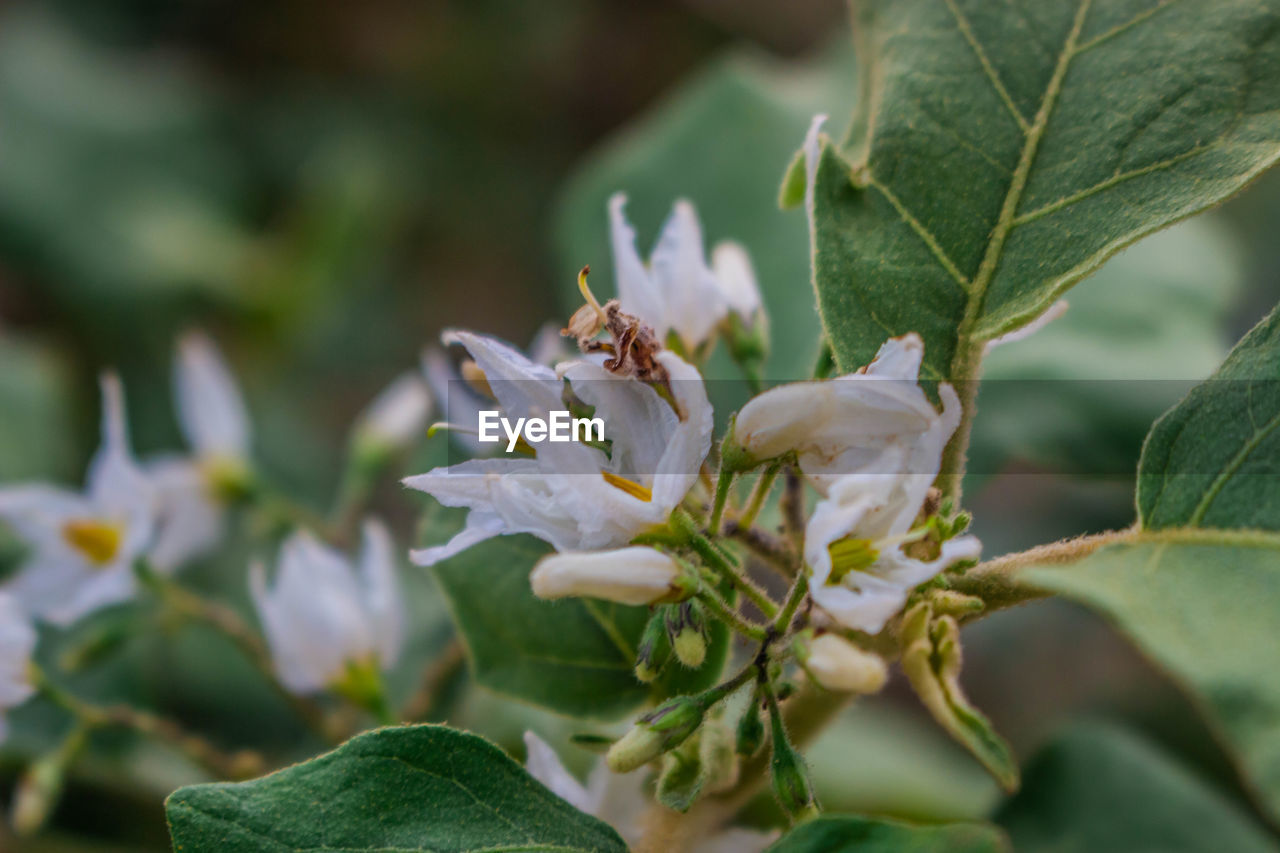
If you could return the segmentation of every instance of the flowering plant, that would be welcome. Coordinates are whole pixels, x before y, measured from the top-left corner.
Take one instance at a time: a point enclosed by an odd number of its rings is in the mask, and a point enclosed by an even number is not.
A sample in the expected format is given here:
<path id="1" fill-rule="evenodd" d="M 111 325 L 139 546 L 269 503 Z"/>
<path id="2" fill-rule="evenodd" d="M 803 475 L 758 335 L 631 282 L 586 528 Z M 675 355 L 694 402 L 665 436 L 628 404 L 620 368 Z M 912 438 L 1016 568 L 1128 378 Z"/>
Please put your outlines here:
<path id="1" fill-rule="evenodd" d="M 0 487 L 0 518 L 22 548 L 0 592 L 0 709 L 16 719 L 38 707 L 60 733 L 26 763 L 12 795 L 11 824 L 31 836 L 47 822 L 95 737 L 128 732 L 160 743 L 202 781 L 181 786 L 165 801 L 174 850 L 1001 850 L 1065 832 L 1043 808 L 1057 787 L 1092 784 L 1072 756 L 1024 771 L 1012 746 L 963 690 L 962 625 L 1056 594 L 1101 611 L 1193 695 L 1264 816 L 1280 820 L 1280 702 L 1273 637 L 1277 614 L 1280 313 L 1268 316 L 1240 342 L 1216 373 L 1154 423 L 1137 464 L 1137 519 L 1126 529 L 1071 538 L 986 559 L 966 481 L 984 363 L 1020 346 L 1063 312 L 1062 293 L 1128 243 L 1223 200 L 1280 157 L 1280 6 L 1267 2 L 1092 2 L 1018 16 L 983 3 L 869 2 L 857 12 L 861 90 L 849 133 L 833 140 L 822 115 L 787 126 L 799 148 L 782 181 L 781 206 L 803 209 L 811 284 L 766 281 L 749 241 L 708 244 L 695 204 L 680 198 L 645 254 L 620 192 L 604 203 L 615 299 L 580 270 L 572 309 L 525 351 L 482 330 L 449 329 L 354 419 L 331 513 L 292 500 L 255 439 L 256 412 L 211 336 L 190 331 L 176 343 L 172 394 L 188 451 L 137 458 L 131 440 L 124 385 L 114 372 L 101 375 L 101 442 L 79 490 L 40 481 Z M 890 690 L 895 680 L 994 782 L 992 820 L 909 823 L 834 807 L 812 769 L 814 743 L 848 705 Z M 238 743 L 133 701 L 89 699 L 78 685 L 121 641 L 112 619 L 143 611 L 155 630 L 199 629 L 232 645 L 297 722 L 301 747 Z M 1145 813 L 1123 842 L 1072 836 L 1073 849 L 1160 849 L 1198 819 L 1231 849 L 1271 849 L 1265 831 L 1184 780 L 1160 795 L 1171 830 Z M 574 720 L 570 737 L 523 732 L 524 766 L 455 720 L 451 695 L 464 680 Z M 242 557 L 231 597 L 218 598 L 190 579 L 200 561 L 221 550 Z M 1132 745 L 1102 736 L 1079 747 L 1102 768 Z M 806 339 L 778 319 L 813 302 L 820 331 Z M 773 380 L 769 371 L 800 350 L 814 365 L 801 376 Z M 451 626 L 426 625 L 429 606 L 449 609 Z M 375 496 L 398 476 L 404 487 L 383 507 Z M 1132 782 L 1124 762 L 1101 790 Z M 430 583 L 427 606 L 409 590 Z"/>

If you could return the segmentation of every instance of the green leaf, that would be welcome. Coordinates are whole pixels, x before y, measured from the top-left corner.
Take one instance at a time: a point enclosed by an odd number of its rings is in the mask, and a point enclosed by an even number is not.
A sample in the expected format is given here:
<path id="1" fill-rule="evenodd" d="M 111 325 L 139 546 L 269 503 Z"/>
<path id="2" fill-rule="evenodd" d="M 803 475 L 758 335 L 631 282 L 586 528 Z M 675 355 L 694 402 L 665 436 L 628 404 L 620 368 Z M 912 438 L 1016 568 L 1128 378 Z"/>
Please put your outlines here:
<path id="1" fill-rule="evenodd" d="M 1010 848 L 998 829 L 978 824 L 948 824 L 933 826 L 918 826 L 892 821 L 852 816 L 828 815 L 802 824 L 769 848 L 769 853 L 1000 853 Z"/>
<path id="2" fill-rule="evenodd" d="M 1065 2 L 1015 6 L 970 0 L 880 0 L 864 4 L 859 22 L 862 96 L 849 136 L 840 149 L 825 146 L 817 171 L 815 280 L 820 308 L 840 368 L 847 370 L 867 363 L 886 337 L 916 330 L 926 341 L 924 376 L 970 378 L 980 358 L 984 341 L 1026 324 L 1118 248 L 1233 194 L 1280 155 L 1280 13 L 1276 3 L 1251 0 Z"/>
<path id="3" fill-rule="evenodd" d="M 730 637 L 720 622 L 712 626 L 706 659 L 697 671 L 672 664 L 653 686 L 640 683 L 633 675 L 636 648 L 650 611 L 591 599 L 539 600 L 530 591 L 528 576 L 535 562 L 549 551 L 549 546 L 530 536 L 503 537 L 485 542 L 433 568 L 466 644 L 476 680 L 490 689 L 569 715 L 611 720 L 632 711 L 650 698 L 697 691 L 715 683 L 727 656 Z"/>
<path id="4" fill-rule="evenodd" d="M 1002 808 L 995 819 L 1007 830 L 1018 853 L 1129 853 L 1158 850 L 1162 853 L 1274 853 L 1277 846 L 1232 803 L 1164 755 L 1129 734 L 1110 727 L 1094 725 L 1075 728 L 1039 753 L 1026 768 L 1024 789 Z"/>
<path id="5" fill-rule="evenodd" d="M 1108 615 L 1148 655 L 1198 698 L 1204 713 L 1231 750 L 1249 786 L 1275 817 L 1280 815 L 1280 651 L 1280 536 L 1210 531 L 1147 533 L 1154 540 L 1105 548 L 1074 564 L 1031 567 L 1020 576 L 1035 586 L 1073 598 Z"/>
<path id="6" fill-rule="evenodd" d="M 1257 325 L 1237 346 L 1210 380 L 1200 385 L 1155 424 L 1144 447 L 1139 469 L 1138 505 L 1144 527 L 1154 529 L 1178 526 L 1280 530 L 1280 378 L 1280 308 Z"/>
<path id="7" fill-rule="evenodd" d="M 646 252 L 677 197 L 695 202 L 710 246 L 724 238 L 740 242 L 750 251 L 769 314 L 774 345 L 768 375 L 793 379 L 807 376 L 815 355 L 820 328 L 810 288 L 808 241 L 804 219 L 777 210 L 777 177 L 793 155 L 814 112 L 851 110 L 852 61 L 847 51 L 839 51 L 808 67 L 782 63 L 757 54 L 734 53 L 718 60 L 673 95 L 606 142 L 570 182 L 561 199 L 555 227 L 562 270 L 577 270 L 586 262 L 598 273 L 592 284 L 599 296 L 611 295 L 606 201 L 614 191 L 628 193 L 628 215 L 637 226 L 641 250 Z M 571 311 L 582 301 L 571 274 L 562 275 L 562 304 Z M 726 358 L 713 363 L 710 376 L 737 376 Z"/>
<path id="8" fill-rule="evenodd" d="M 185 853 L 264 853 L 305 850 L 320 853 L 507 850 L 626 851 L 626 845 L 608 825 L 578 811 L 541 785 L 494 745 L 478 736 L 440 726 L 412 726 L 376 730 L 356 737 L 330 753 L 251 782 L 194 786 L 180 789 L 167 799 L 166 808 L 175 850 Z"/>

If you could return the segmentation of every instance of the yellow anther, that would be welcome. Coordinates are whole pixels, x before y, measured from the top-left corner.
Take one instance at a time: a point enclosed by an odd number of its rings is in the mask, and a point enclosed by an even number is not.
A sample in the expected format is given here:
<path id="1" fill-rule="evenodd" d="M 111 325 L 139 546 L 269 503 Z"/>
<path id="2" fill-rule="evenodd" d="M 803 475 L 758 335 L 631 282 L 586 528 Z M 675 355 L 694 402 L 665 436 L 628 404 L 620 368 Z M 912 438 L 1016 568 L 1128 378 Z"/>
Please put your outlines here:
<path id="1" fill-rule="evenodd" d="M 879 557 L 879 552 L 872 544 L 871 540 L 848 537 L 835 541 L 827 547 L 832 560 L 832 569 L 826 581 L 826 585 L 838 585 L 848 573 L 864 571 L 872 566 Z"/>
<path id="2" fill-rule="evenodd" d="M 607 471 L 602 471 L 601 475 L 606 482 L 634 497 L 649 503 L 652 499 L 652 490 L 640 484 Z"/>
<path id="3" fill-rule="evenodd" d="M 64 523 L 62 534 L 65 541 L 80 552 L 92 563 L 99 566 L 105 566 L 113 560 L 119 551 L 123 538 L 123 529 L 117 525 L 93 519 L 75 519 Z"/>
<path id="4" fill-rule="evenodd" d="M 496 399 L 485 373 L 474 360 L 466 359 L 459 366 L 460 373 L 465 382 L 475 391 L 491 399 Z"/>

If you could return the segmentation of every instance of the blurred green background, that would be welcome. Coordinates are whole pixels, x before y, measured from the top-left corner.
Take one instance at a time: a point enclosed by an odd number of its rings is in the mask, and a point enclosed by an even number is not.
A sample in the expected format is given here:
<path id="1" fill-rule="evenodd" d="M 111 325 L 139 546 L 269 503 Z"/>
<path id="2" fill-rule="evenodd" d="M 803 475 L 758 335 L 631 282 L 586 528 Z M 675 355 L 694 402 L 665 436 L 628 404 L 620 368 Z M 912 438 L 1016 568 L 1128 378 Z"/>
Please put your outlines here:
<path id="1" fill-rule="evenodd" d="M 677 194 L 697 202 L 709 239 L 738 238 L 753 252 L 776 333 L 771 378 L 803 378 L 817 349 L 803 216 L 776 209 L 776 185 L 813 112 L 827 110 L 838 133 L 852 105 L 854 75 L 840 0 L 749 0 L 374 2 L 59 0 L 0 6 L 0 483 L 36 478 L 76 483 L 97 440 L 96 372 L 113 365 L 124 375 L 135 447 L 142 454 L 181 447 L 168 390 L 173 337 L 194 324 L 214 334 L 241 378 L 254 417 L 257 458 L 283 490 L 320 508 L 329 500 L 351 417 L 448 325 L 481 329 L 521 343 L 572 308 L 574 271 L 592 262 L 597 293 L 611 294 L 603 199 L 622 188 L 646 246 Z M 1280 298 L 1280 248 L 1270 232 L 1280 213 L 1280 180 L 1269 178 L 1214 212 L 1129 250 L 1068 296 L 1073 308 L 1045 333 L 993 355 L 988 375 L 1006 380 L 1199 380 L 1211 371 L 1234 340 Z M 972 505 L 988 555 L 1132 521 L 1132 468 L 1149 422 L 1176 398 L 1179 383 L 1026 383 L 990 383 L 975 436 Z M 966 633 L 966 684 L 1025 758 L 1068 720 L 1082 715 L 1118 718 L 1249 811 L 1225 759 L 1184 698 L 1093 616 L 1051 603 L 1000 615 Z M 120 623 L 132 638 L 72 683 L 88 695 L 125 699 L 165 710 L 227 745 L 252 744 L 285 761 L 320 749 L 294 732 L 286 709 L 229 647 L 196 631 L 168 633 L 142 604 L 109 612 L 66 637 L 50 636 L 46 655 Z M 840 723 L 813 755 L 828 806 L 925 819 L 985 816 L 997 793 L 978 767 L 926 721 L 901 683 Z M 19 842 L 0 831 L 0 851 L 167 850 L 160 797 L 198 775 L 165 751 L 122 736 L 98 738 L 44 839 Z M 488 734 L 517 754 L 525 726 L 562 741 L 573 725 L 458 683 L 439 716 Z M 402 696 L 451 629 L 426 573 L 406 571 L 416 613 L 413 649 L 397 678 Z M 1 794 L 26 759 L 52 744 L 67 721 L 36 702 L 14 714 L 15 734 L 5 746 Z M 194 568 L 191 581 L 242 601 L 248 543 L 237 542 L 226 556 Z M 418 504 L 387 485 L 377 502 L 408 540 Z M 411 470 L 441 459 L 443 435 L 425 445 Z M 742 394 L 728 383 L 716 391 L 722 415 Z M 709 372 L 732 379 L 733 367 L 718 359 Z M 18 552 L 0 536 L 0 563 Z"/>

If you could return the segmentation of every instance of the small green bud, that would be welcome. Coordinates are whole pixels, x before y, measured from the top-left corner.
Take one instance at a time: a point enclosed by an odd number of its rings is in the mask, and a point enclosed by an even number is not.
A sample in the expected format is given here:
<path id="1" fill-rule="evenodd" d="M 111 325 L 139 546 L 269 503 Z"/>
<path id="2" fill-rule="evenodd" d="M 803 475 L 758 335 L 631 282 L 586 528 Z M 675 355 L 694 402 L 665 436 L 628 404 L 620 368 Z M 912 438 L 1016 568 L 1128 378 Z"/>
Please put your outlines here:
<path id="1" fill-rule="evenodd" d="M 775 694 L 778 701 L 784 701 L 792 696 L 797 691 L 797 685 L 792 681 L 788 680 L 779 682 L 775 686 Z"/>
<path id="2" fill-rule="evenodd" d="M 807 816 L 816 811 L 816 801 L 803 760 L 788 741 L 781 717 L 775 710 L 771 715 L 772 748 L 771 769 L 771 781 L 774 794 L 782 808 L 794 818 Z"/>
<path id="3" fill-rule="evenodd" d="M 691 600 L 680 603 L 667 611 L 666 629 L 676 656 L 685 667 L 697 669 L 705 661 L 707 647 L 707 623 L 705 613 L 701 605 Z"/>
<path id="4" fill-rule="evenodd" d="M 684 742 L 701 724 L 707 705 L 704 696 L 678 696 L 666 702 L 641 718 L 632 729 L 612 746 L 606 756 L 606 761 L 611 770 L 617 773 L 625 773 L 637 769 Z"/>
<path id="5" fill-rule="evenodd" d="M 938 590 L 931 593 L 930 601 L 934 610 L 941 615 L 959 616 L 982 611 L 985 605 L 981 598 L 950 590 Z"/>
<path id="6" fill-rule="evenodd" d="M 736 473 L 750 470 L 760 463 L 747 449 L 737 442 L 735 435 L 735 421 L 731 418 L 728 428 L 719 448 L 722 468 Z"/>
<path id="7" fill-rule="evenodd" d="M 660 606 L 646 625 L 639 643 L 635 665 L 635 674 L 637 679 L 645 683 L 650 683 L 658 677 L 669 662 L 671 654 L 671 644 L 667 629 L 667 622 L 671 606 Z"/>
<path id="8" fill-rule="evenodd" d="M 764 740 L 764 728 L 757 702 L 754 697 L 740 718 L 737 726 L 736 741 L 736 750 L 739 755 L 750 757 L 758 751 Z"/>

